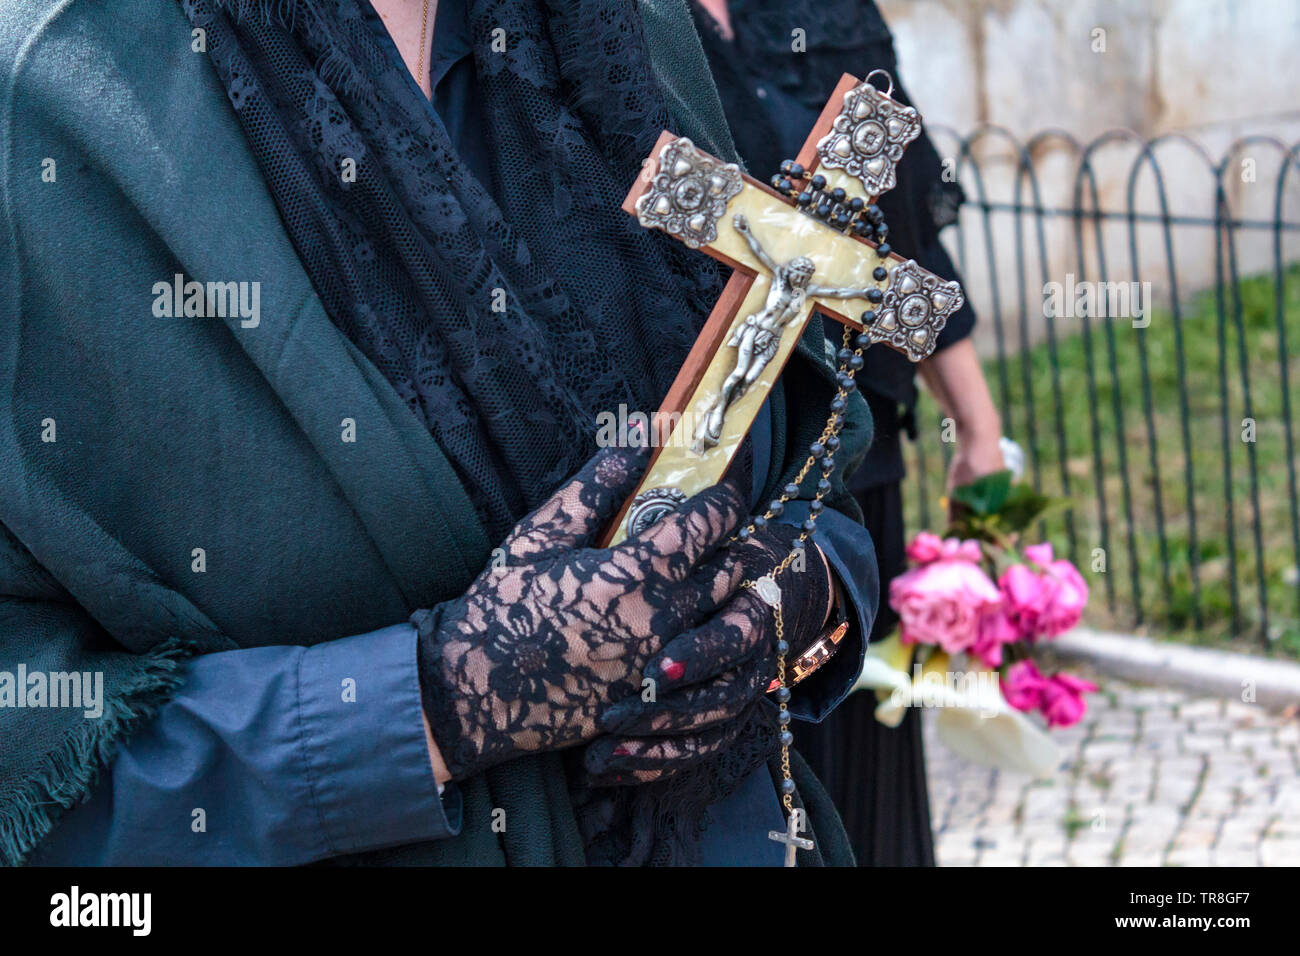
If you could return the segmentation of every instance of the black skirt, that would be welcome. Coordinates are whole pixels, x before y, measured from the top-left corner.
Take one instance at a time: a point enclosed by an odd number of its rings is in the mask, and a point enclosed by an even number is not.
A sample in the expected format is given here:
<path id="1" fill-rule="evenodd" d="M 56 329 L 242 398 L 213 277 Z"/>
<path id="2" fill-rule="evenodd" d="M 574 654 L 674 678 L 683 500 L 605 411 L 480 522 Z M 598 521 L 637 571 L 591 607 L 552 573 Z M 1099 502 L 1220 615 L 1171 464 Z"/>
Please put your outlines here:
<path id="1" fill-rule="evenodd" d="M 840 814 L 859 866 L 931 866 L 935 864 L 919 710 L 910 707 L 900 726 L 891 729 L 875 720 L 874 711 L 878 701 L 874 694 L 859 691 L 847 699 L 820 724 L 795 723 L 796 746 L 833 801 Z M 898 621 L 887 601 L 889 582 L 906 568 L 901 486 L 895 482 L 871 487 L 858 496 L 867 526 L 876 545 L 881 581 L 882 602 L 871 635 L 872 642 L 889 636 Z"/>

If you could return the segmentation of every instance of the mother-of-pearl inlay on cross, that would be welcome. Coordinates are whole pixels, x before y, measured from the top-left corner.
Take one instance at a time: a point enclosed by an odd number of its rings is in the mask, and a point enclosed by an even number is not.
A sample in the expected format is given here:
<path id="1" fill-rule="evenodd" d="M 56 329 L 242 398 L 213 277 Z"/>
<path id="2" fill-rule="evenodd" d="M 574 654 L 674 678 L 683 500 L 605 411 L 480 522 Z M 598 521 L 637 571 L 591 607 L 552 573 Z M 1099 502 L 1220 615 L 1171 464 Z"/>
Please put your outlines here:
<path id="1" fill-rule="evenodd" d="M 732 275 L 657 415 L 652 433 L 661 440 L 641 485 L 605 539 L 614 543 L 650 524 L 690 496 L 720 480 L 815 309 L 918 361 L 932 353 L 939 332 L 964 300 L 959 287 L 894 254 L 882 262 L 870 240 L 837 229 L 802 210 L 791 199 L 666 131 L 623 206 L 645 226 L 656 228 L 734 267 Z M 868 202 L 895 184 L 895 166 L 906 144 L 920 134 L 920 116 L 869 83 L 844 75 L 797 159 L 806 171 L 826 178 L 825 193 L 839 188 Z M 876 318 L 865 327 L 859 317 L 870 311 Z"/>

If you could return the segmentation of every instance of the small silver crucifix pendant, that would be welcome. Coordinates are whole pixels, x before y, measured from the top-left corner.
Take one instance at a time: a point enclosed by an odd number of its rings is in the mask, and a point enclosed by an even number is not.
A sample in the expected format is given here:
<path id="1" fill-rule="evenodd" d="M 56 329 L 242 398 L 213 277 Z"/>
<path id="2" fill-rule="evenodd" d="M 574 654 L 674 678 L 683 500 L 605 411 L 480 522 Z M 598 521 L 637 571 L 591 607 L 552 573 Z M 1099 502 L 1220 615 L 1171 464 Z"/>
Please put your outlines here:
<path id="1" fill-rule="evenodd" d="M 801 837 L 797 835 L 803 828 L 803 810 L 795 809 L 789 815 L 786 831 L 769 831 L 769 839 L 786 845 L 784 867 L 796 867 L 796 853 L 798 849 L 811 850 L 815 845 L 811 839 Z"/>

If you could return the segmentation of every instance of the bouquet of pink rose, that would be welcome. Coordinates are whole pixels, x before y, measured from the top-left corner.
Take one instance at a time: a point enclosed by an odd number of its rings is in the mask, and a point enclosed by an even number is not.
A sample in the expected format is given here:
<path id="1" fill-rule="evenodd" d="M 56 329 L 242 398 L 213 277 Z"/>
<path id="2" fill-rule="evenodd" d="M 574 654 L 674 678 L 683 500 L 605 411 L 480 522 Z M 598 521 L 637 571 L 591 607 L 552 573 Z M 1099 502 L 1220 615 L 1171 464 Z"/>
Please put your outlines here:
<path id="1" fill-rule="evenodd" d="M 1001 692 L 1007 703 L 1018 711 L 1039 711 L 1051 727 L 1077 724 L 1087 710 L 1083 694 L 1099 689 L 1089 682 L 1065 673 L 1044 676 L 1029 657 L 1029 649 L 1038 641 L 1059 636 L 1078 624 L 1090 592 L 1081 574 L 1070 561 L 1055 557 L 1050 542 L 1020 547 L 1019 542 L 1024 530 L 1058 502 L 1035 493 L 1029 485 L 1012 483 L 1010 472 L 1003 471 L 953 491 L 954 517 L 945 539 L 926 531 L 917 534 L 905 551 L 914 566 L 891 582 L 889 604 L 900 615 L 900 643 L 937 649 L 949 655 L 963 654 L 1000 673 Z"/>

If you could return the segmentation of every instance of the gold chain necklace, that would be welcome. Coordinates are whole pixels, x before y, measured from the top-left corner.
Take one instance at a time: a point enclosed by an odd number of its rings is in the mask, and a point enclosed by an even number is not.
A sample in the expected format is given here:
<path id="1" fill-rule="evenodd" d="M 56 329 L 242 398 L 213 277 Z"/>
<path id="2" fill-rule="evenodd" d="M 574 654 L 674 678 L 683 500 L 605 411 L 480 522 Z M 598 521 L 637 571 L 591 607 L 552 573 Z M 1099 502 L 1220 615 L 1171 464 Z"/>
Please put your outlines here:
<path id="1" fill-rule="evenodd" d="M 428 16 L 430 0 L 424 0 L 423 7 L 418 63 L 416 77 L 419 86 L 423 91 L 426 80 L 425 73 L 425 58 Z"/>

